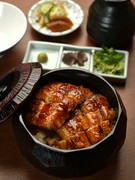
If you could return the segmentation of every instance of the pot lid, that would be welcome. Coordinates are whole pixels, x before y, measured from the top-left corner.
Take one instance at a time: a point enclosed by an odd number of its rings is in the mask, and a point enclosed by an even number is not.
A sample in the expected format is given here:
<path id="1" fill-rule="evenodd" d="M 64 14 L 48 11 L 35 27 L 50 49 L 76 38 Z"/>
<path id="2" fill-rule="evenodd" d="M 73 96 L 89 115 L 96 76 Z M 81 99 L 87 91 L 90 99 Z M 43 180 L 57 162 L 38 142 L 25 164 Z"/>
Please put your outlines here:
<path id="1" fill-rule="evenodd" d="M 26 64 L 22 64 L 15 68 L 14 68 L 5 75 L 0 79 L 0 122 L 1 122 L 9 118 L 20 106 L 29 95 L 32 91 L 36 84 L 40 78 L 42 73 L 42 67 L 40 63 L 24 63 Z"/>

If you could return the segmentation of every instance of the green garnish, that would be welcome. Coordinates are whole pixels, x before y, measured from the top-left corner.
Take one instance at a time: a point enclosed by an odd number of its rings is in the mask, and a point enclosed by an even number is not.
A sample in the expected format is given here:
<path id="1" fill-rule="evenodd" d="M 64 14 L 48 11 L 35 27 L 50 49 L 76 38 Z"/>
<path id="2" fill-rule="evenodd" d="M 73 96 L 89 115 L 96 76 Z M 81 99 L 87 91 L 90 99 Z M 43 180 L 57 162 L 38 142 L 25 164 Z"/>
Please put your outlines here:
<path id="1" fill-rule="evenodd" d="M 118 75 L 123 75 L 124 71 L 124 55 L 118 52 L 112 48 L 108 48 L 104 46 L 103 45 L 101 50 L 97 50 L 94 52 L 93 59 L 93 63 L 95 72 L 107 74 Z"/>

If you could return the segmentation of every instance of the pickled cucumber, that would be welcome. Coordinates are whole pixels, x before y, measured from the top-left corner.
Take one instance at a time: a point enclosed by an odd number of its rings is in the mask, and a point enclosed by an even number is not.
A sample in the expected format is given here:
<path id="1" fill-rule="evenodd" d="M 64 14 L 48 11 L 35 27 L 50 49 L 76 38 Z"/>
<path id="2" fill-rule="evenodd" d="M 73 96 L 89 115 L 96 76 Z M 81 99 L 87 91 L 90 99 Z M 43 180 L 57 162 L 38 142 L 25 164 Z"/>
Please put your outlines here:
<path id="1" fill-rule="evenodd" d="M 42 5 L 40 9 L 42 14 L 46 15 L 51 9 L 53 7 L 53 3 L 46 3 Z"/>
<path id="2" fill-rule="evenodd" d="M 52 29 L 47 27 L 50 27 L 48 25 L 48 24 L 55 20 L 56 25 L 59 26 L 59 22 L 62 23 L 63 23 L 62 21 L 64 21 L 64 24 L 65 26 L 65 20 L 62 18 L 67 18 L 68 14 L 68 13 L 65 7 L 62 3 L 57 3 L 57 1 L 55 2 L 48 2 L 41 4 L 37 10 L 36 14 L 35 12 L 36 18 L 36 22 L 38 22 L 41 27 L 46 27 L 49 29 Z M 69 27 L 65 28 L 67 29 L 71 28 Z"/>

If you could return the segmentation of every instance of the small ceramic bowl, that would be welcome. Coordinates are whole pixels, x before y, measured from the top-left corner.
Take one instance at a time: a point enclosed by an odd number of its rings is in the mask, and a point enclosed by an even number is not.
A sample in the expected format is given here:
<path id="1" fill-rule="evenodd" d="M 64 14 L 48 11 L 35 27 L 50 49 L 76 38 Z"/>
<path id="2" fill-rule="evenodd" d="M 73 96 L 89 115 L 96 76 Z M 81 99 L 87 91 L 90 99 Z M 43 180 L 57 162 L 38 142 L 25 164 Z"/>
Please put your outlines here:
<path id="1" fill-rule="evenodd" d="M 21 40 L 25 33 L 27 28 L 27 21 L 25 16 L 23 12 L 17 7 L 11 4 L 4 2 L 0 2 L 0 54 L 2 54 L 6 51 L 13 47 L 14 46 Z"/>
<path id="2" fill-rule="evenodd" d="M 90 146 L 86 148 L 73 150 L 64 150 L 51 147 L 40 142 L 33 136 L 27 127 L 24 122 L 23 115 L 23 110 L 22 112 L 23 107 L 14 115 L 13 120 L 13 125 L 16 137 L 21 151 L 24 156 L 36 167 L 50 174 L 62 177 L 73 177 L 90 175 L 94 173 L 105 166 L 111 159 L 116 152 L 121 148 L 124 143 L 126 135 L 126 130 L 127 118 L 126 111 L 124 107 L 120 97 L 114 88 L 103 78 L 93 73 L 88 72 L 88 71 L 71 68 L 65 68 L 61 69 L 58 69 L 47 72 L 42 75 L 37 85 L 37 89 L 42 86 L 49 82 L 58 81 L 71 83 L 77 85 L 82 85 L 85 87 L 91 88 L 91 90 L 95 92 L 100 93 L 106 96 L 108 100 L 110 105 L 118 109 L 118 113 L 115 125 L 112 131 L 102 140 L 96 144 Z M 28 99 L 32 97 L 30 97 L 30 95 Z"/>

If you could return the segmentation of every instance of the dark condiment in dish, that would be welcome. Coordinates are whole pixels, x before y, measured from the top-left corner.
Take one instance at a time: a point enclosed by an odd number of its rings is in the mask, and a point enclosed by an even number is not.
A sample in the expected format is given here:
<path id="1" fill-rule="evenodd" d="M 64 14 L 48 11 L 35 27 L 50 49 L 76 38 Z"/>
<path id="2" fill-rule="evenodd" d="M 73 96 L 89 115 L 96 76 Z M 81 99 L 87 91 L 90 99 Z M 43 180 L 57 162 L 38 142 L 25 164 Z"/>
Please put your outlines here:
<path id="1" fill-rule="evenodd" d="M 76 64 L 80 66 L 84 66 L 84 61 L 85 63 L 88 59 L 88 58 L 84 52 L 83 51 L 80 51 L 76 52 L 70 52 L 64 53 L 64 55 L 62 61 L 66 64 L 70 66 L 73 66 L 71 65 Z"/>

